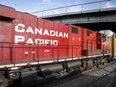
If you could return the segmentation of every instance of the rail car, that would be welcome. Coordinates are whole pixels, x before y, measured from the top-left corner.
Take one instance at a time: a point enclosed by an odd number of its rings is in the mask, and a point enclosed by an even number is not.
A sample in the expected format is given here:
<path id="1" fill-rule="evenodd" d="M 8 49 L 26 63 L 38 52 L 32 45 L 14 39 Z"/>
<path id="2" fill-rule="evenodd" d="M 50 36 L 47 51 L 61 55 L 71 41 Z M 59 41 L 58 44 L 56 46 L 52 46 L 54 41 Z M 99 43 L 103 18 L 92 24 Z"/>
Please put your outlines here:
<path id="1" fill-rule="evenodd" d="M 17 87 L 21 85 L 29 85 L 29 83 L 33 82 L 34 83 L 41 82 L 47 78 L 51 79 L 49 78 L 55 77 L 53 78 L 61 77 L 68 74 L 77 69 L 83 69 L 83 70 L 91 66 L 98 66 L 107 62 L 111 57 L 109 42 L 106 40 L 107 36 L 107 35 L 88 29 L 73 25 L 69 24 L 70 25 L 66 25 L 49 21 L 44 19 L 39 18 L 33 15 L 26 13 L 17 11 L 13 8 L 1 5 L 0 6 L 0 78 L 1 84 L 5 86 L 14 85 Z"/>
<path id="2" fill-rule="evenodd" d="M 112 57 L 116 59 L 116 34 L 111 35 L 113 36 L 109 36 L 107 41 L 109 42 L 110 46 L 110 52 Z"/>

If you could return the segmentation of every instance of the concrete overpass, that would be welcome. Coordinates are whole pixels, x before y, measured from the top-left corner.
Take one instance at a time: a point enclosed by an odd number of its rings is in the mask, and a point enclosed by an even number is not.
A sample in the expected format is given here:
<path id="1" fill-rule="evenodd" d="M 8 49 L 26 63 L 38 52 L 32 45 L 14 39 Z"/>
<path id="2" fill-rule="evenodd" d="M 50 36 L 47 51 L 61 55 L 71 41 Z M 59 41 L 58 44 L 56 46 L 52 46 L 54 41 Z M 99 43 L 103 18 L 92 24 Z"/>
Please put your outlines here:
<path id="1" fill-rule="evenodd" d="M 41 13 L 43 14 L 39 17 L 43 18 L 53 21 L 62 23 L 67 24 L 71 23 L 72 24 L 78 25 L 84 27 L 94 30 L 98 31 L 101 30 L 111 30 L 115 32 L 116 32 L 116 6 L 106 7 L 102 6 L 102 3 L 109 3 L 107 2 L 111 0 L 107 0 L 103 1 L 99 1 L 95 2 L 87 3 L 76 5 L 69 6 L 57 8 L 46 10 L 32 13 L 35 14 Z M 61 9 L 65 9 L 64 11 Z M 89 9 L 86 8 L 90 7 L 89 8 Z M 84 8 L 85 6 L 85 10 Z"/>

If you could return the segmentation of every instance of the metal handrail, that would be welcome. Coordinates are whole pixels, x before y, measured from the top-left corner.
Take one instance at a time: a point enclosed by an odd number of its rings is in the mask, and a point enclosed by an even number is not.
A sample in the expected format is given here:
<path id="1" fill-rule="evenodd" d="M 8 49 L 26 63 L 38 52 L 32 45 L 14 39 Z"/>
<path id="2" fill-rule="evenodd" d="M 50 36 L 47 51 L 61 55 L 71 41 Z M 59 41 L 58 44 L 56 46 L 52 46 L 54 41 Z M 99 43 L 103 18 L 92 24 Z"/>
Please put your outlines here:
<path id="1" fill-rule="evenodd" d="M 7 50 L 9 50 L 11 54 L 10 55 L 10 60 L 13 62 L 17 61 L 16 60 L 16 56 L 18 55 L 15 54 L 15 50 L 18 48 L 22 48 L 27 49 L 28 48 L 33 50 L 31 51 L 36 51 L 36 52 L 35 56 L 34 54 L 32 54 L 33 58 L 33 60 L 39 61 L 39 57 L 40 59 L 38 52 L 39 54 L 41 49 L 45 49 L 45 48 L 43 44 L 42 46 L 40 45 L 27 45 L 23 43 L 22 42 L 22 46 L 21 43 L 16 45 L 12 43 L 8 42 L 10 43 L 6 42 L 2 43 L 1 41 L 0 45 L 1 53 L 3 49 L 4 51 L 4 47 L 6 50 L 6 48 L 10 48 Z M 74 58 L 78 56 L 77 52 L 76 55 L 74 51 L 76 50 L 76 51 L 80 50 L 80 49 L 77 48 L 79 47 L 80 48 L 82 46 L 80 45 L 60 45 L 54 46 L 48 45 L 48 47 L 46 49 L 51 50 L 52 55 L 49 55 L 49 57 L 54 59 L 54 57 L 55 57 L 53 52 L 55 51 L 53 50 L 58 50 L 56 51 L 57 57 L 56 55 L 57 62 L 60 58 L 60 54 L 61 52 L 59 51 L 64 50 L 65 50 L 65 57 L 62 58 L 64 59 L 66 60 L 68 57 L 72 58 L 73 61 L 73 57 Z M 86 50 L 92 50 L 92 46 L 91 48 L 90 46 L 91 49 L 89 49 L 89 45 L 88 46 L 89 41 L 89 40 L 84 44 L 87 45 Z M 34 58 L 38 57 L 38 59 L 37 60 Z M 69 53 L 69 52 L 71 52 L 70 56 Z M 3 56 L 0 57 L 3 59 Z M 90 44 L 92 44 L 91 42 Z M 81 51 L 82 50 L 83 50 L 82 48 Z M 29 52 L 31 52 L 30 50 Z M 81 57 L 81 54 L 80 55 Z M 88 55 L 87 56 L 88 58 Z"/>
<path id="2" fill-rule="evenodd" d="M 86 5 L 94 5 L 94 4 L 97 4 L 98 5 L 98 8 L 96 8 L 96 9 L 104 9 L 102 8 L 102 3 L 107 2 L 112 0 L 100 0 L 100 1 L 88 2 L 88 3 L 83 3 L 83 4 L 69 5 L 70 6 L 58 7 L 59 8 L 47 9 L 48 10 L 36 11 L 31 13 L 31 14 L 35 14 L 35 15 L 37 14 L 37 15 L 40 15 L 41 18 L 42 16 L 56 15 L 56 14 L 61 14 L 61 13 L 67 14 L 72 12 L 83 12 L 83 11 L 87 11 L 87 10 L 84 10 L 84 6 L 86 6 Z M 76 7 L 77 10 L 71 11 L 71 10 L 70 11 L 68 10 L 69 8 Z M 95 8 L 92 7 L 90 10 L 95 10 Z M 62 10 L 63 11 L 58 13 L 58 10 Z M 79 9 L 77 9 L 77 7 L 76 6 L 78 6 L 79 7 Z M 46 14 L 46 13 L 49 13 L 49 14 Z M 108 7 L 107 8 L 108 8 Z M 78 10 L 78 11 L 77 11 Z M 41 14 L 41 15 L 40 15 Z"/>

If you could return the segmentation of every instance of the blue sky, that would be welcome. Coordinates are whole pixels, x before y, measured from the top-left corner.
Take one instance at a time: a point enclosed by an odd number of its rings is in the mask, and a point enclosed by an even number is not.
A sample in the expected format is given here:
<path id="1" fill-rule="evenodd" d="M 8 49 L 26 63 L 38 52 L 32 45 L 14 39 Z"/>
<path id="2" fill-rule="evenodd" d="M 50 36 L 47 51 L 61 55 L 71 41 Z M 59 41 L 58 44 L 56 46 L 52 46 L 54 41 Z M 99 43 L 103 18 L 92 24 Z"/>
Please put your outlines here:
<path id="1" fill-rule="evenodd" d="M 0 0 L 0 4 L 6 5 L 14 8 L 19 11 L 31 13 L 32 12 L 44 10 L 54 8 L 65 6 L 69 5 L 80 4 L 89 2 L 98 1 L 102 1 L 100 0 Z M 112 0 L 107 3 L 104 3 L 106 7 L 107 6 L 116 6 L 116 0 Z M 91 8 L 91 7 L 92 6 L 88 7 Z"/>

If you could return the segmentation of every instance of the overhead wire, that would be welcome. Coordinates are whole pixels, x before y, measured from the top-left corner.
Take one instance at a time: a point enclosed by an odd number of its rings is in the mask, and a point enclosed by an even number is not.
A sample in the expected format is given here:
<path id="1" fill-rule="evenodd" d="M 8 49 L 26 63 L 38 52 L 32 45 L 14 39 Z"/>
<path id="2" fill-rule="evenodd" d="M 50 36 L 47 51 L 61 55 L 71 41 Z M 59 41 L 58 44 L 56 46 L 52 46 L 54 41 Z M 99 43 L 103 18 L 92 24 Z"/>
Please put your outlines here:
<path id="1" fill-rule="evenodd" d="M 10 0 L 0 0 L 0 2 L 8 4 L 8 6 L 12 6 L 13 8 L 13 5 L 16 6 L 16 4 Z"/>

